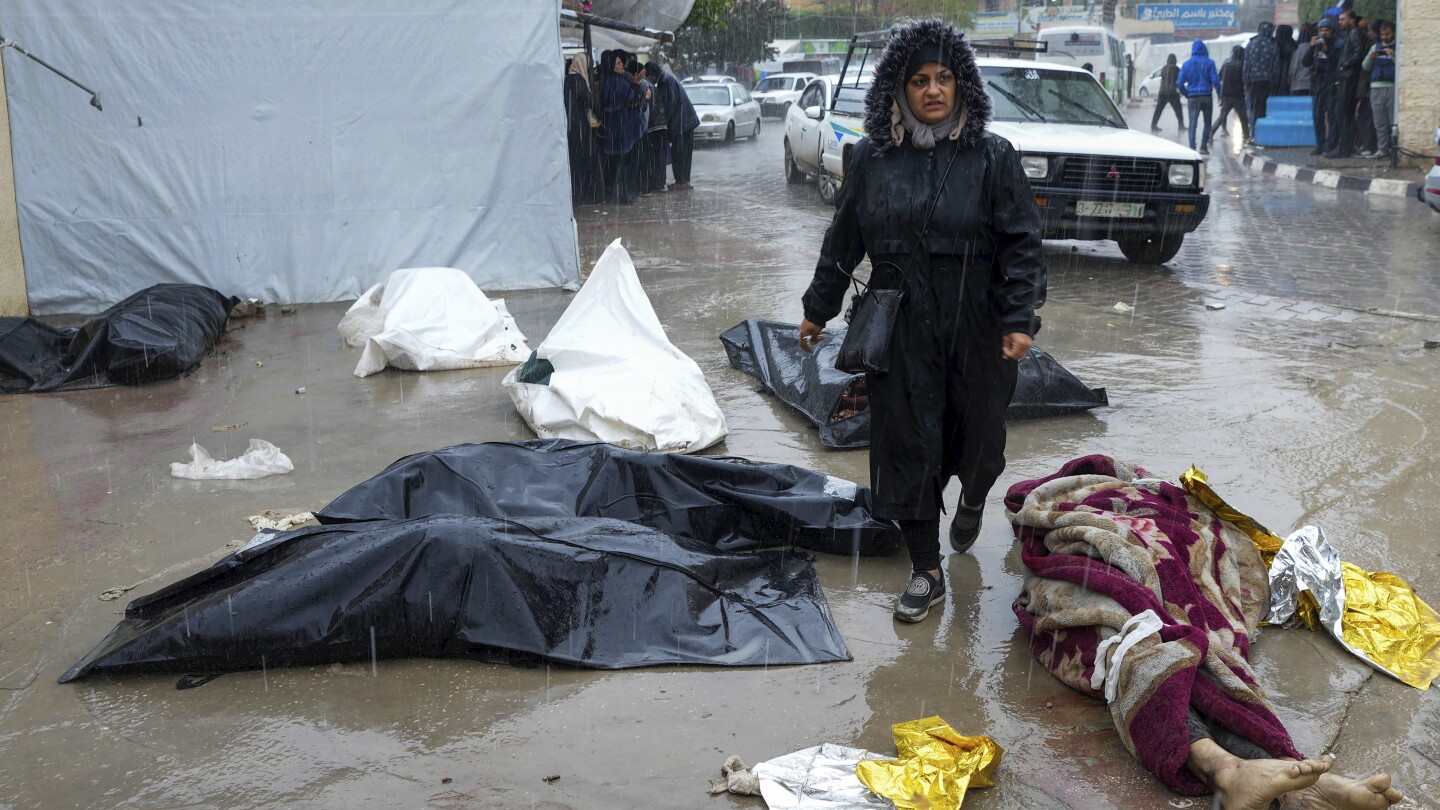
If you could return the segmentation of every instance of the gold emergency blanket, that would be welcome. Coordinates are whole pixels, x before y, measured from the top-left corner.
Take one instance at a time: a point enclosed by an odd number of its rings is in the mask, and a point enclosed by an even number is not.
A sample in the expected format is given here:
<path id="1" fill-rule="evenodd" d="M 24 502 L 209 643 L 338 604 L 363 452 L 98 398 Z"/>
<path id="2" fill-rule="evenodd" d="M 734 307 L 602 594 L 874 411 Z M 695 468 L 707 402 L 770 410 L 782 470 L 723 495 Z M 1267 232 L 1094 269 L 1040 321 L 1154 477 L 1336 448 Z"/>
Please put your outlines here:
<path id="1" fill-rule="evenodd" d="M 1319 571 L 1326 556 L 1336 553 L 1325 544 L 1322 532 L 1307 526 L 1285 541 L 1249 517 L 1230 506 L 1208 486 L 1204 473 L 1192 466 L 1179 478 L 1184 489 L 1212 509 L 1217 515 L 1252 538 L 1268 568 L 1274 566 L 1276 556 L 1287 543 L 1310 545 L 1309 553 L 1285 554 L 1287 566 L 1302 557 L 1318 564 L 1305 573 L 1314 587 L 1303 589 L 1295 600 L 1294 613 L 1312 630 L 1324 628 L 1353 653 L 1405 684 L 1425 690 L 1440 673 L 1440 615 L 1419 597 L 1400 576 L 1384 572 L 1370 573 L 1355 565 L 1330 558 L 1339 566 L 1328 570 L 1343 580 L 1343 587 L 1333 588 L 1334 577 Z M 1328 577 L 1332 586 L 1327 592 L 1323 583 Z M 1338 615 L 1338 623 L 1326 619 Z M 1272 616 L 1277 612 L 1272 600 Z"/>
<path id="2" fill-rule="evenodd" d="M 1440 673 L 1440 615 L 1414 593 L 1403 579 L 1391 573 L 1366 571 L 1352 564 L 1341 562 L 1344 581 L 1345 607 L 1341 624 L 1344 643 L 1354 651 L 1363 651 L 1364 656 L 1404 683 L 1425 690 Z"/>
<path id="3" fill-rule="evenodd" d="M 961 807 L 967 788 L 995 787 L 994 774 L 1000 763 L 1003 751 L 995 742 L 984 736 L 962 736 L 939 716 L 892 725 L 898 756 L 896 760 L 869 760 L 858 763 L 855 774 L 867 788 L 893 802 L 897 810 L 956 810 Z"/>

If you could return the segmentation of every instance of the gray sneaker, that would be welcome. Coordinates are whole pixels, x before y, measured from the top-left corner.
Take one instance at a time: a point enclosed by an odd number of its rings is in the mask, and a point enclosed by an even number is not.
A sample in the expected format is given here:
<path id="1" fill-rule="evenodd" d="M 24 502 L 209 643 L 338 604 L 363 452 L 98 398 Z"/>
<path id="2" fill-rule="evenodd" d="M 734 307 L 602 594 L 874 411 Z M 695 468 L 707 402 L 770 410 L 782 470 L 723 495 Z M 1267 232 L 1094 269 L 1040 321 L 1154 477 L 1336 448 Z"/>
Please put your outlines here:
<path id="1" fill-rule="evenodd" d="M 918 623 L 926 618 L 932 606 L 943 601 L 946 590 L 943 574 L 937 579 L 931 576 L 928 572 L 920 571 L 911 573 L 911 579 L 907 589 L 895 600 L 894 617 L 899 620 L 910 623 Z"/>

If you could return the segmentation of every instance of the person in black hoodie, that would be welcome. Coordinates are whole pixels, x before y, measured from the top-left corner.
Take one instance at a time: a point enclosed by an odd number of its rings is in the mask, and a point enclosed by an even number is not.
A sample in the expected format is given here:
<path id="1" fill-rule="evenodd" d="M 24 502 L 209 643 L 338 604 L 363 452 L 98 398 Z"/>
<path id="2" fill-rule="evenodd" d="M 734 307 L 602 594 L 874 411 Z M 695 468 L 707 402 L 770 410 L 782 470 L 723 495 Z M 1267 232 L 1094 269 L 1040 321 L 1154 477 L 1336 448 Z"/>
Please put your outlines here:
<path id="1" fill-rule="evenodd" d="M 1295 29 L 1289 24 L 1276 26 L 1274 39 L 1278 52 L 1278 69 L 1276 82 L 1272 95 L 1282 96 L 1292 94 L 1291 79 L 1291 72 L 1290 68 L 1298 45 L 1295 39 Z"/>
<path id="2" fill-rule="evenodd" d="M 1251 101 L 1250 107 L 1253 121 L 1266 117 L 1268 101 L 1280 71 L 1279 50 L 1274 40 L 1274 24 L 1267 21 L 1260 23 L 1258 34 L 1250 40 L 1245 49 L 1244 68 L 1244 85 Z"/>
<path id="3" fill-rule="evenodd" d="M 1227 135 L 1226 123 L 1229 112 L 1233 109 L 1238 116 L 1241 124 L 1244 141 L 1248 143 L 1252 140 L 1250 124 L 1247 118 L 1245 100 L 1244 65 L 1246 52 L 1243 47 L 1237 45 L 1232 47 L 1231 57 L 1225 61 L 1219 72 L 1221 87 L 1221 105 L 1216 129 Z"/>
<path id="4" fill-rule="evenodd" d="M 902 289 L 904 296 L 889 347 L 889 373 L 868 375 L 871 410 L 870 477 L 873 514 L 900 522 L 914 573 L 893 607 L 896 620 L 920 622 L 946 594 L 938 534 L 944 486 L 958 476 L 963 489 L 950 528 L 951 546 L 965 552 L 978 538 L 985 499 L 1005 466 L 1005 411 L 1015 388 L 1019 360 L 1027 354 L 1041 322 L 1035 312 L 1045 301 L 1046 276 L 1041 257 L 1041 220 L 1018 154 L 1008 141 L 985 130 L 993 108 L 970 45 L 959 31 L 940 20 L 923 20 L 897 29 L 878 61 L 865 101 L 865 137 L 856 144 L 847 165 L 834 219 L 826 233 L 812 283 L 804 296 L 800 343 L 808 352 L 821 337 L 822 326 L 839 314 L 853 270 L 868 255 L 873 268 L 869 281 L 878 289 Z"/>
<path id="5" fill-rule="evenodd" d="M 671 165 L 675 181 L 669 188 L 676 190 L 687 190 L 691 188 L 690 176 L 693 151 L 693 131 L 699 124 L 699 119 L 687 94 L 673 74 L 662 70 L 657 92 L 664 96 L 663 102 L 667 113 L 667 136 L 669 140 Z"/>
<path id="6" fill-rule="evenodd" d="M 1180 71 L 1175 54 L 1167 54 L 1166 63 L 1161 70 L 1161 81 L 1157 95 L 1156 105 L 1151 124 L 1151 131 L 1156 132 L 1160 131 L 1159 122 L 1163 112 L 1167 105 L 1173 107 L 1177 120 L 1177 124 L 1180 131 L 1185 131 L 1185 122 L 1181 107 L 1180 96 L 1177 84 Z"/>

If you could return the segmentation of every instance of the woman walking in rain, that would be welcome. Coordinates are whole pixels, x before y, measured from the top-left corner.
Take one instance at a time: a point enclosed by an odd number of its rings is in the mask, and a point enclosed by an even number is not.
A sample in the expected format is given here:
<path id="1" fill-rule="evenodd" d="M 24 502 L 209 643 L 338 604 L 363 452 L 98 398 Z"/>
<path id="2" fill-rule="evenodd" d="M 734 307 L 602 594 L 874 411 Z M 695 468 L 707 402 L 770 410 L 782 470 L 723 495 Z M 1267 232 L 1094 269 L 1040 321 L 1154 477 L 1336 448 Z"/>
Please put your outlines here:
<path id="1" fill-rule="evenodd" d="M 1034 311 L 1044 303 L 1046 285 L 1039 214 L 1017 153 L 1007 141 L 986 131 L 992 108 L 971 48 L 955 27 L 929 19 L 897 29 L 878 62 L 866 99 L 866 138 L 855 145 L 811 286 L 804 296 L 800 343 L 808 352 L 820 338 L 822 326 L 839 313 L 852 270 L 869 255 L 875 289 L 903 289 L 903 299 L 889 348 L 889 373 L 869 376 L 871 431 L 870 467 L 874 514 L 900 523 L 914 571 L 893 609 L 896 619 L 919 623 L 945 595 L 945 579 L 940 567 L 939 523 L 944 485 L 955 475 L 963 487 L 949 532 L 952 548 L 963 553 L 978 539 L 985 498 L 1004 468 L 1005 412 L 1015 387 L 1018 367 L 1041 323 Z"/>

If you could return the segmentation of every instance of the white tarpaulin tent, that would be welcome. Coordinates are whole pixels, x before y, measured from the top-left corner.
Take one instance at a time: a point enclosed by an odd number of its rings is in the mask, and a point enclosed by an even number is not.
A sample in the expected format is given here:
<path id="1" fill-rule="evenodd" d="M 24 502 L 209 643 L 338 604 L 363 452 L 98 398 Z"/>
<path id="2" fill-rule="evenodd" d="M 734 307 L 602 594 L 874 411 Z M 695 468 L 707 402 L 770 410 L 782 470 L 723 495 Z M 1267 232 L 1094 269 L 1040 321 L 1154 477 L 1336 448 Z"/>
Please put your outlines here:
<path id="1" fill-rule="evenodd" d="M 7 0 L 0 33 L 99 92 L 104 112 L 92 108 L 85 93 L 8 49 L 4 54 L 22 245 L 32 308 L 35 312 L 94 311 L 158 281 L 206 284 L 230 294 L 287 303 L 353 299 L 396 267 L 443 266 L 461 268 L 486 290 L 553 287 L 578 279 L 578 262 L 570 199 L 558 0 L 467 1 L 463 0 L 201 3 L 176 0 Z"/>

